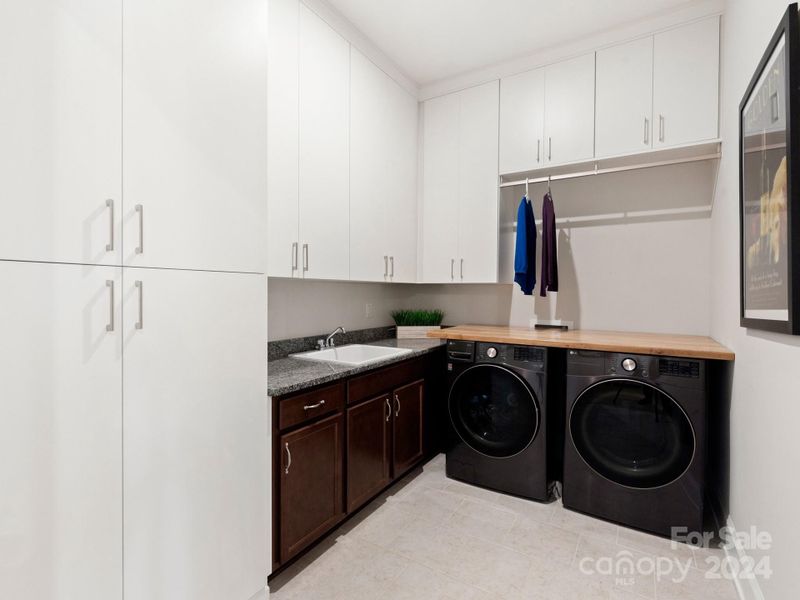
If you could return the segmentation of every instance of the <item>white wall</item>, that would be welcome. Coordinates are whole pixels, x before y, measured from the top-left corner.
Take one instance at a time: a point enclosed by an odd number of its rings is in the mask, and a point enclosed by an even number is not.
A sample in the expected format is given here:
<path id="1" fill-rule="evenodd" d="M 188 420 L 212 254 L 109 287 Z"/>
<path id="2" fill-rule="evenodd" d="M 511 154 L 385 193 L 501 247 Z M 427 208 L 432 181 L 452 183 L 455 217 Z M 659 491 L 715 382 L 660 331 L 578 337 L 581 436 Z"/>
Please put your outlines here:
<path id="1" fill-rule="evenodd" d="M 774 575 L 760 584 L 765 598 L 778 600 L 797 597 L 797 559 L 800 554 L 800 512 L 800 437 L 798 433 L 800 412 L 800 338 L 739 328 L 738 153 L 738 105 L 751 76 L 787 5 L 783 0 L 736 0 L 727 2 L 723 30 L 722 107 L 722 136 L 725 141 L 712 220 L 712 336 L 736 351 L 731 410 L 730 515 L 739 530 L 755 526 L 772 534 L 775 543 L 769 553 Z"/>

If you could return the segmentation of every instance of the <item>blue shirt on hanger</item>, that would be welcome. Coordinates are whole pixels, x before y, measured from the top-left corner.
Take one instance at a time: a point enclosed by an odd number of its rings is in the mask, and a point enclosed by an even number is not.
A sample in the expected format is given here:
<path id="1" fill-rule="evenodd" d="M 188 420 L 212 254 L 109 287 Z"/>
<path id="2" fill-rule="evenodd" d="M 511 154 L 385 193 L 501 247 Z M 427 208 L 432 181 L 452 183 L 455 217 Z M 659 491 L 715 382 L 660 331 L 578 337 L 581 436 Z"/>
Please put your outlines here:
<path id="1" fill-rule="evenodd" d="M 535 266 L 536 262 L 536 243 L 537 235 L 535 219 L 531 203 L 523 196 L 517 212 L 517 222 L 515 256 L 514 262 L 515 272 L 514 281 L 519 284 L 525 295 L 532 295 L 536 282 Z"/>

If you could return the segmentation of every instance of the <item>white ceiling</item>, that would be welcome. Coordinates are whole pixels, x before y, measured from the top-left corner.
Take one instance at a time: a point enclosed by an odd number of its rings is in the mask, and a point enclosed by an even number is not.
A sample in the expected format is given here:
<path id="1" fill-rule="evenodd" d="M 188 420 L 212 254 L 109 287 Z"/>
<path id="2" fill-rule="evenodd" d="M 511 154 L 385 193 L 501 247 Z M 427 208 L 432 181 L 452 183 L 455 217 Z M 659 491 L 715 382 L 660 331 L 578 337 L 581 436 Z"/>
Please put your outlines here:
<path id="1" fill-rule="evenodd" d="M 549 46 L 573 41 L 587 35 L 634 22 L 687 4 L 687 0 L 327 0 L 330 4 L 376 45 L 410 77 L 423 85 L 472 70 L 533 53 Z"/>

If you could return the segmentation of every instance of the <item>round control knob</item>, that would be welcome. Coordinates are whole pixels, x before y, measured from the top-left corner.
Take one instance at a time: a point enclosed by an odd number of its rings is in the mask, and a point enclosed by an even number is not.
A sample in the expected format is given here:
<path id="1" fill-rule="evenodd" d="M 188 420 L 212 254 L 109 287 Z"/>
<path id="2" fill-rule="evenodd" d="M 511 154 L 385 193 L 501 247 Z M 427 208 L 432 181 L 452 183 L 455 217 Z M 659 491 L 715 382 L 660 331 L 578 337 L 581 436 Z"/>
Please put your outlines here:
<path id="1" fill-rule="evenodd" d="M 637 367 L 637 364 L 635 360 L 631 358 L 626 358 L 621 363 L 624 370 L 630 372 L 634 371 Z"/>
<path id="2" fill-rule="evenodd" d="M 488 358 L 494 358 L 497 356 L 498 352 L 496 348 L 494 347 L 489 347 L 486 352 Z"/>

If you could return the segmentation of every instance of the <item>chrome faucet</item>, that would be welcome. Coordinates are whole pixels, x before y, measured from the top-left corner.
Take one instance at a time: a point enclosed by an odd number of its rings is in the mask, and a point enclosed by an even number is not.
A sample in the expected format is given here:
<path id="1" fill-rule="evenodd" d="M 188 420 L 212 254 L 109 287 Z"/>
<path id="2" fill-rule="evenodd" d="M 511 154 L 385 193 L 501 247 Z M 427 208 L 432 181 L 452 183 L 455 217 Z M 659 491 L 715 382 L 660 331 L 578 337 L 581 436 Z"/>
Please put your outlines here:
<path id="1" fill-rule="evenodd" d="M 343 326 L 339 326 L 329 335 L 326 338 L 323 343 L 325 347 L 329 348 L 335 346 L 333 339 L 336 334 L 341 333 L 345 335 L 346 331 Z"/>

